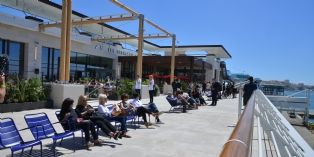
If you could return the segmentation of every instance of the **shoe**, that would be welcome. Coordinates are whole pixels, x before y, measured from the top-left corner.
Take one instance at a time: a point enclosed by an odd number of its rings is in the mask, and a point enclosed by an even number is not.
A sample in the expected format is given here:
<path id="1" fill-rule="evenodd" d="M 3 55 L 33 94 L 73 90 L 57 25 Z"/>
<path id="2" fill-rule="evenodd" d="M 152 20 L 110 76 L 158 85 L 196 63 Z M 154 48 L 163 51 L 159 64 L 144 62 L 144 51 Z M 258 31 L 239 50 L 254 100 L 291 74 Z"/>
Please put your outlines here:
<path id="1" fill-rule="evenodd" d="M 94 142 L 94 146 L 101 146 L 101 142 L 99 140 L 95 140 Z"/>
<path id="2" fill-rule="evenodd" d="M 121 132 L 116 132 L 113 137 L 115 140 L 118 140 L 118 138 L 121 134 Z"/>
<path id="3" fill-rule="evenodd" d="M 124 134 L 123 137 L 126 138 L 132 138 L 130 135 Z"/>
<path id="4" fill-rule="evenodd" d="M 93 143 L 89 142 L 85 145 L 85 149 L 89 151 L 91 151 L 90 146 L 91 148 L 92 144 Z"/>
<path id="5" fill-rule="evenodd" d="M 150 124 L 149 126 L 149 123 L 145 122 L 147 123 L 144 124 L 146 128 L 149 128 Z"/>

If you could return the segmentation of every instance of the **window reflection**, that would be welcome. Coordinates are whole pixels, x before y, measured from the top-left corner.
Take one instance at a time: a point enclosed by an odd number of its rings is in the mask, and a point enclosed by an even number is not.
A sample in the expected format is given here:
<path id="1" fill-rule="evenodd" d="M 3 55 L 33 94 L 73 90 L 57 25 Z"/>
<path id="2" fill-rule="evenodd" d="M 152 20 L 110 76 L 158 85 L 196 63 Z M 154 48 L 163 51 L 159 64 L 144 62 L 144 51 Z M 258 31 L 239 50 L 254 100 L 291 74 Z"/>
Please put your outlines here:
<path id="1" fill-rule="evenodd" d="M 70 81 L 77 81 L 85 77 L 90 77 L 99 79 L 103 79 L 107 77 L 108 76 L 112 77 L 113 74 L 112 65 L 113 62 L 112 59 L 101 57 L 74 52 L 71 52 L 70 65 Z M 58 49 L 43 47 L 42 53 L 42 70 L 45 81 L 54 81 L 58 79 L 59 75 L 60 56 L 60 52 Z"/>

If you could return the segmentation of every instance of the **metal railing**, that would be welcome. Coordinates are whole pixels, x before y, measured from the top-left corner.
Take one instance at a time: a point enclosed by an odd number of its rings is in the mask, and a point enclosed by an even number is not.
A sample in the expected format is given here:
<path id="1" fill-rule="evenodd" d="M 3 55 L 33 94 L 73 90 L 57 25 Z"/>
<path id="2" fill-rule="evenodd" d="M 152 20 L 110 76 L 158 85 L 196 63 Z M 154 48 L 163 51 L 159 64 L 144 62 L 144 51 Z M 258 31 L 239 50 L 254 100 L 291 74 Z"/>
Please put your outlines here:
<path id="1" fill-rule="evenodd" d="M 294 128 L 284 117 L 267 97 L 263 93 L 261 90 L 256 90 L 251 97 L 238 122 L 229 139 L 225 144 L 223 150 L 220 155 L 222 157 L 248 157 L 254 155 L 261 157 L 267 156 L 288 157 L 294 156 L 299 157 L 313 157 L 314 153 L 313 149 L 307 144 L 301 136 Z M 257 149 L 252 149 L 253 131 L 257 140 Z M 269 153 L 269 150 L 265 146 L 265 142 L 271 143 L 273 153 Z"/>

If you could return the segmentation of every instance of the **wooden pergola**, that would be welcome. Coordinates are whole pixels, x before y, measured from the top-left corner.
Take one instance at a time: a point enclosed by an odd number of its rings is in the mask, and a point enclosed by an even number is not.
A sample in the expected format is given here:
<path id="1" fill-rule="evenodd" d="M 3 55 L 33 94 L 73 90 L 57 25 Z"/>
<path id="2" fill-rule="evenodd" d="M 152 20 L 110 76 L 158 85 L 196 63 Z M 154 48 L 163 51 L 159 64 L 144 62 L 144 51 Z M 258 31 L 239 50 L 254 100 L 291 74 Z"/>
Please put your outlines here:
<path id="1" fill-rule="evenodd" d="M 142 78 L 143 46 L 144 39 L 165 38 L 172 38 L 171 69 L 170 75 L 174 76 L 175 57 L 176 53 L 175 51 L 176 45 L 176 35 L 171 33 L 170 33 L 156 24 L 149 20 L 144 18 L 144 15 L 138 13 L 116 0 L 111 0 L 111 2 L 125 10 L 131 14 L 127 16 L 123 15 L 116 17 L 111 17 L 90 18 L 86 18 L 78 20 L 72 20 L 72 0 L 62 0 L 62 15 L 61 22 L 42 24 L 38 27 L 42 30 L 51 27 L 61 27 L 61 40 L 60 69 L 60 73 L 59 78 L 61 82 L 68 82 L 70 79 L 70 64 L 71 42 L 71 32 L 72 26 L 77 25 L 85 25 L 101 23 L 114 22 L 136 20 L 138 20 L 138 35 L 133 35 L 117 36 L 94 38 L 91 40 L 96 41 L 100 41 L 125 40 L 137 39 L 138 42 L 137 47 L 137 58 L 136 73 Z M 144 22 L 146 22 L 160 31 L 164 34 L 159 34 L 155 35 L 149 34 L 144 36 Z M 171 77 L 171 82 L 173 81 L 173 77 Z"/>

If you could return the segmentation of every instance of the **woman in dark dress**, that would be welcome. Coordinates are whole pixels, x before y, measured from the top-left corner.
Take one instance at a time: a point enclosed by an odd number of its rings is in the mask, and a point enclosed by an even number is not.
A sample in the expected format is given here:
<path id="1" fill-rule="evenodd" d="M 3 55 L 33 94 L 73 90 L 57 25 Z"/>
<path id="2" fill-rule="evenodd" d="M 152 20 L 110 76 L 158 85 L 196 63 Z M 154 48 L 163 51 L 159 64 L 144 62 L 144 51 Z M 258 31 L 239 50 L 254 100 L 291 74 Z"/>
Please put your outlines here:
<path id="1" fill-rule="evenodd" d="M 90 150 L 90 146 L 92 145 L 90 142 L 90 131 L 92 135 L 94 140 L 94 145 L 99 145 L 101 144 L 99 140 L 98 139 L 98 135 L 93 124 L 90 120 L 84 120 L 78 117 L 78 116 L 73 108 L 73 103 L 74 103 L 73 99 L 67 98 L 63 101 L 61 108 L 60 114 L 58 118 L 61 123 L 61 124 L 65 130 L 70 130 L 74 131 L 76 127 L 77 128 L 81 129 L 84 131 L 85 135 L 85 146 L 87 150 Z"/>

